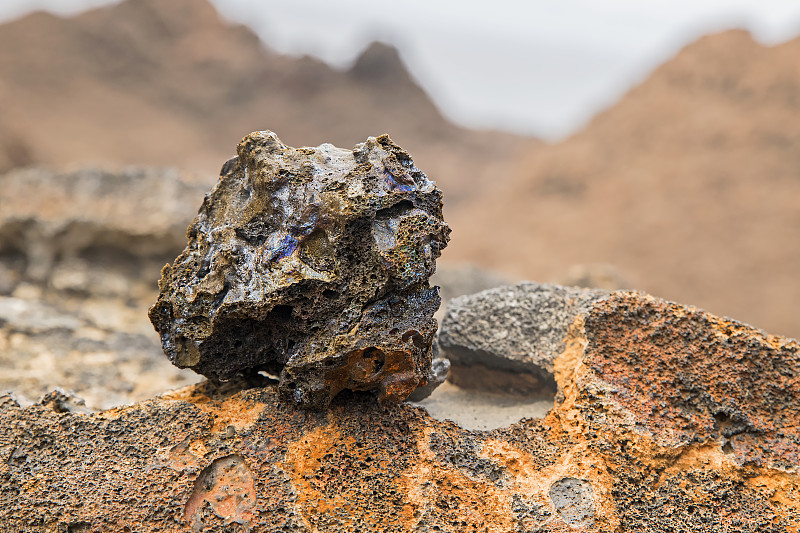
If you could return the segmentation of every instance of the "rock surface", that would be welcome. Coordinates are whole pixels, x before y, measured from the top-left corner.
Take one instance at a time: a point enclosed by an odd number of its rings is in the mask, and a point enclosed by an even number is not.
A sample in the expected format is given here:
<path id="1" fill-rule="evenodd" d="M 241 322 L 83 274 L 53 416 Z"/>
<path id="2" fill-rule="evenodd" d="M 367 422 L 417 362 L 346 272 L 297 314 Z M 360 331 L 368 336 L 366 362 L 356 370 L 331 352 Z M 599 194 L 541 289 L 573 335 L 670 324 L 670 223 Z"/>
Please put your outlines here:
<path id="1" fill-rule="evenodd" d="M 164 351 L 176 366 L 187 367 L 215 380 L 227 380 L 240 373 L 253 375 L 260 371 L 279 376 L 282 395 L 306 407 L 323 408 L 342 390 L 377 390 L 380 401 L 400 401 L 425 382 L 431 365 L 431 346 L 437 326 L 433 316 L 440 303 L 437 289 L 429 286 L 429 278 L 450 231 L 442 219 L 442 194 L 387 135 L 369 139 L 349 151 L 329 145 L 297 149 L 285 146 L 273 132 L 253 132 L 238 145 L 238 156 L 225 164 L 217 187 L 206 197 L 198 215 L 188 230 L 190 241 L 183 253 L 162 271 L 159 300 L 150 310 L 150 318 L 161 336 Z"/>
<path id="2" fill-rule="evenodd" d="M 124 296 L 130 300 L 151 295 L 158 269 L 185 245 L 185 225 L 197 213 L 194 198 L 204 193 L 203 188 L 191 183 L 182 173 L 173 169 L 129 167 L 118 171 L 87 168 L 59 172 L 41 168 L 22 169 L 0 175 L 0 294 L 11 294 L 19 283 L 28 282 L 48 289 L 86 296 Z"/>
<path id="3" fill-rule="evenodd" d="M 0 392 L 11 391 L 23 398 L 34 400 L 58 387 L 72 391 L 83 399 L 91 409 L 105 409 L 146 399 L 162 392 L 198 381 L 198 377 L 189 371 L 176 368 L 165 360 L 150 326 L 142 317 L 145 309 L 130 307 L 123 302 L 108 301 L 103 304 L 91 298 L 65 299 L 51 293 L 47 298 L 0 297 Z"/>
<path id="4" fill-rule="evenodd" d="M 156 280 L 160 268 L 186 245 L 185 227 L 196 214 L 196 199 L 204 191 L 176 170 L 132 167 L 116 171 L 86 168 L 58 172 L 35 167 L 0 175 L 0 363 L 0 391 L 10 390 L 22 398 L 36 399 L 60 386 L 81 396 L 90 408 L 103 409 L 143 400 L 166 390 L 196 382 L 199 378 L 190 371 L 177 369 L 165 360 L 145 312 L 157 294 Z"/>
<path id="5" fill-rule="evenodd" d="M 580 289 L 526 282 L 513 285 L 507 285 L 450 300 L 438 337 L 438 344 L 442 355 L 451 361 L 451 381 L 463 387 L 502 391 L 515 390 L 520 393 L 548 396 L 554 394 L 555 388 L 553 361 L 563 350 L 565 337 L 575 318 L 594 302 L 608 295 L 605 291 Z"/>
<path id="6" fill-rule="evenodd" d="M 599 299 L 585 292 L 586 305 L 573 319 L 554 364 L 559 390 L 554 409 L 543 419 L 529 419 L 494 431 L 471 431 L 430 418 L 423 410 L 406 404 L 380 407 L 365 393 L 343 392 L 325 412 L 306 411 L 278 401 L 277 386 L 247 389 L 235 381 L 220 389 L 204 383 L 132 406 L 88 415 L 35 405 L 22 409 L 10 396 L 0 400 L 0 522 L 13 531 L 161 531 L 303 531 L 594 532 L 796 532 L 800 526 L 800 345 L 792 339 L 771 336 L 748 326 L 638 293 L 618 292 Z"/>
<path id="7" fill-rule="evenodd" d="M 417 388 L 407 398 L 408 401 L 415 402 L 421 401 L 430 396 L 434 390 L 446 381 L 448 377 L 451 365 L 449 360 L 438 356 L 437 344 L 434 342 L 433 347 L 433 355 L 431 365 L 431 369 L 427 377 L 427 383 Z"/>

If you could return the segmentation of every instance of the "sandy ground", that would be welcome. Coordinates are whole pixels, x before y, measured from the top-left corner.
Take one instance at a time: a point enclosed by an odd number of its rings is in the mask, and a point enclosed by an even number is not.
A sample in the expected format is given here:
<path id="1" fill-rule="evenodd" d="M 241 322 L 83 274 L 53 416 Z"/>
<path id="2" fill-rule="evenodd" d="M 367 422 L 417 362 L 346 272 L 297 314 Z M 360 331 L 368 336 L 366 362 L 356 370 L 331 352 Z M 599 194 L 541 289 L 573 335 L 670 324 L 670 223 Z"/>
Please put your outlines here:
<path id="1" fill-rule="evenodd" d="M 524 418 L 543 418 L 553 406 L 553 399 L 545 400 L 521 396 L 487 393 L 479 391 L 462 389 L 446 381 L 427 398 L 420 402 L 408 402 L 412 405 L 424 408 L 431 416 L 439 420 L 450 420 L 467 430 L 489 430 L 508 426 Z"/>

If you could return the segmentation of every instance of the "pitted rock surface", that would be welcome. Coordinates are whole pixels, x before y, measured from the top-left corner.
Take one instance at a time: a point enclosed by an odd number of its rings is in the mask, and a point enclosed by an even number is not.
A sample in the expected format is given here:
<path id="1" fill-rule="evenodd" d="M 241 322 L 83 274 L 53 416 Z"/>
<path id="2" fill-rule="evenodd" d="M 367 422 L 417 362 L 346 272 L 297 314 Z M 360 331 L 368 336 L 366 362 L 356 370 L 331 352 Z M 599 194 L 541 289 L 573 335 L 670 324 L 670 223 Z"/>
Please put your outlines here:
<path id="1" fill-rule="evenodd" d="M 197 385 L 134 405 L 90 414 L 38 404 L 23 408 L 11 397 L 0 396 L 0 523 L 9 531 L 175 532 L 194 531 L 334 532 L 347 531 L 404 532 L 430 531 L 507 533 L 517 531 L 563 532 L 794 533 L 800 528 L 800 465 L 797 406 L 800 401 L 800 352 L 795 340 L 770 336 L 752 327 L 638 293 L 620 292 L 592 302 L 574 316 L 553 366 L 560 391 L 553 409 L 544 419 L 528 419 L 492 431 L 471 431 L 450 422 L 437 421 L 409 404 L 377 406 L 370 394 L 344 391 L 325 412 L 306 411 L 278 400 L 278 386 L 246 388 L 242 382 Z"/>
<path id="2" fill-rule="evenodd" d="M 529 282 L 523 282 L 513 285 L 507 285 L 452 299 L 449 303 L 438 338 L 438 344 L 443 356 L 449 359 L 452 365 L 451 379 L 458 384 L 469 387 L 491 388 L 490 379 L 498 381 L 496 388 L 515 386 L 521 392 L 554 393 L 553 361 L 563 351 L 566 334 L 576 317 L 594 302 L 608 296 L 608 291 L 581 289 Z M 502 373 L 492 379 L 494 370 Z"/>
<path id="3" fill-rule="evenodd" d="M 377 390 L 380 401 L 401 401 L 426 380 L 431 364 L 431 346 L 436 327 L 433 316 L 440 303 L 437 289 L 428 284 L 438 256 L 448 241 L 449 229 L 442 219 L 442 194 L 387 135 L 369 139 L 349 151 L 326 144 L 313 148 L 286 147 L 273 132 L 256 132 L 245 137 L 238 147 L 238 156 L 224 164 L 218 185 L 206 198 L 188 232 L 190 241 L 182 254 L 162 271 L 160 299 L 150 310 L 150 318 L 161 336 L 163 349 L 174 364 L 192 369 L 215 380 L 227 380 L 240 373 L 251 374 L 261 371 L 280 376 L 281 395 L 305 407 L 322 408 L 341 390 Z"/>
<path id="4" fill-rule="evenodd" d="M 164 391 L 199 381 L 195 373 L 172 366 L 165 358 L 146 312 L 159 293 L 154 281 L 165 262 L 175 257 L 186 244 L 186 226 L 197 213 L 196 199 L 207 188 L 197 186 L 191 175 L 169 168 L 126 167 L 117 171 L 89 167 L 58 171 L 41 168 L 28 168 L 0 174 L 0 283 L 0 391 L 11 390 L 21 398 L 36 399 L 58 387 L 75 392 L 90 408 L 103 409 L 144 400 Z"/>
<path id="5" fill-rule="evenodd" d="M 551 485 L 549 493 L 553 505 L 564 521 L 572 526 L 579 527 L 589 524 L 593 520 L 595 512 L 591 486 L 587 481 L 569 477 L 558 480 Z"/>

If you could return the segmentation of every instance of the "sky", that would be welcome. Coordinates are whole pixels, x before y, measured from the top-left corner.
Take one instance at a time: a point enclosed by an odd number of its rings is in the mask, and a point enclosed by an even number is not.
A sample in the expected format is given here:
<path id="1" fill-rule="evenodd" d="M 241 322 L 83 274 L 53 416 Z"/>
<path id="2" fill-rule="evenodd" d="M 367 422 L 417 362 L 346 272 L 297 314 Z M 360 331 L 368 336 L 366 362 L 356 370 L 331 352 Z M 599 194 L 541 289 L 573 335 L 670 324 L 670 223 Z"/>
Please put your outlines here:
<path id="1" fill-rule="evenodd" d="M 610 106 L 660 64 L 701 35 L 731 28 L 747 28 L 762 44 L 773 45 L 800 35 L 800 0 L 484 0 L 404 0 L 400 2 L 368 0 L 210 0 L 227 20 L 249 25 L 269 47 L 284 54 L 317 56 L 334 66 L 346 69 L 371 40 L 380 40 L 395 45 L 412 74 L 451 120 L 470 127 L 511 131 L 557 141 L 577 131 L 598 112 Z M 35 9 L 45 9 L 64 15 L 112 2 L 108 0 L 0 0 L 0 21 L 13 19 Z"/>

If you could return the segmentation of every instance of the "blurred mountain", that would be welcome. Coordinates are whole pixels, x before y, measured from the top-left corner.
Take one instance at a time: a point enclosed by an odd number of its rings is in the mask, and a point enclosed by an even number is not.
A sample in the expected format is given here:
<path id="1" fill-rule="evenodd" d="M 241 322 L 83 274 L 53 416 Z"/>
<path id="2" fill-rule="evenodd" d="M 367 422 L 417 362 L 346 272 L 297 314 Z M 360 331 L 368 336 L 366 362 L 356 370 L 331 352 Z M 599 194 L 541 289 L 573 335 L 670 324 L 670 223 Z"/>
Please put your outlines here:
<path id="1" fill-rule="evenodd" d="M 580 133 L 558 145 L 532 149 L 520 164 L 515 181 L 499 188 L 480 204 L 492 206 L 479 219 L 458 213 L 451 222 L 458 229 L 447 252 L 449 258 L 481 258 L 484 266 L 534 279 L 556 279 L 569 264 L 610 263 L 622 270 L 630 285 L 670 299 L 696 304 L 716 313 L 729 315 L 776 333 L 800 336 L 800 175 L 800 38 L 772 48 L 760 45 L 745 31 L 730 31 L 700 39 L 680 52 Z"/>
<path id="2" fill-rule="evenodd" d="M 511 175 L 509 164 L 529 140 L 508 134 L 465 130 L 446 121 L 425 93 L 409 75 L 395 48 L 374 42 L 347 72 L 338 71 L 310 57 L 290 58 L 269 51 L 246 27 L 225 23 L 207 0 L 126 0 L 119 4 L 90 11 L 68 19 L 41 12 L 0 26 L 0 170 L 26 165 L 105 164 L 169 165 L 195 172 L 204 183 L 213 183 L 223 162 L 233 154 L 237 142 L 249 131 L 271 129 L 291 146 L 316 145 L 326 141 L 348 148 L 372 135 L 388 132 L 445 191 L 451 205 L 478 186 Z"/>

